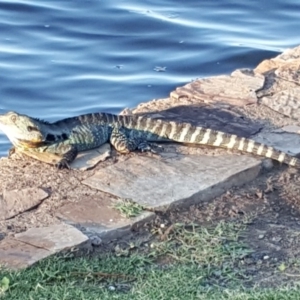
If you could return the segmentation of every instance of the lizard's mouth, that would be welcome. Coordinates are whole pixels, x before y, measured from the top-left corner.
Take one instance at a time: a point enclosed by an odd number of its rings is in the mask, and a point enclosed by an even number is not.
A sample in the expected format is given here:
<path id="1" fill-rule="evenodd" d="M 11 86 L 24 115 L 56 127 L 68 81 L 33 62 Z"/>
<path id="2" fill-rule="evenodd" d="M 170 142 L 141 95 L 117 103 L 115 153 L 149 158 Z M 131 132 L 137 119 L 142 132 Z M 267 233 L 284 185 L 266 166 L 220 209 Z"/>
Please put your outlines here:
<path id="1" fill-rule="evenodd" d="M 18 144 L 24 148 L 36 148 L 48 145 L 50 143 L 44 142 L 46 141 L 36 140 L 30 140 L 30 141 L 28 140 L 18 139 Z"/>

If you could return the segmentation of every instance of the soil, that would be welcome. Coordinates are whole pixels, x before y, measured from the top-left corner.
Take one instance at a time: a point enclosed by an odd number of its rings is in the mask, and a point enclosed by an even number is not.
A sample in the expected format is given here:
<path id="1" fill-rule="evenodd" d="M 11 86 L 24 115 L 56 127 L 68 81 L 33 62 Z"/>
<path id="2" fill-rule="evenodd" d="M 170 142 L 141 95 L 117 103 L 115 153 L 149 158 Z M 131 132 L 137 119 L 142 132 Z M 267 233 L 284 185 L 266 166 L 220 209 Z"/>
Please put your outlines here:
<path id="1" fill-rule="evenodd" d="M 217 222 L 221 220 L 247 220 L 246 230 L 241 239 L 251 251 L 253 252 L 244 259 L 242 268 L 246 274 L 251 275 L 252 279 L 251 282 L 247 282 L 248 285 L 257 285 L 265 287 L 276 286 L 282 285 L 285 282 L 291 282 L 299 279 L 300 239 L 300 174 L 293 171 L 293 170 L 282 167 L 261 175 L 257 179 L 241 188 L 233 188 L 221 196 L 208 203 L 202 203 L 191 207 L 184 211 L 171 212 L 165 216 L 163 222 L 183 222 L 187 223 L 194 222 L 205 225 Z M 286 268 L 284 273 L 280 272 L 278 268 L 283 263 Z"/>
<path id="2" fill-rule="evenodd" d="M 193 224 L 199 224 L 209 228 L 216 225 L 221 221 L 242 222 L 246 228 L 239 239 L 251 253 L 236 261 L 235 270 L 241 275 L 241 280 L 246 287 L 277 288 L 299 282 L 300 275 L 299 271 L 300 255 L 300 199 L 299 195 L 300 189 L 300 173 L 292 169 L 277 165 L 272 171 L 262 170 L 262 174 L 250 183 L 238 188 L 232 188 L 222 195 L 209 202 L 205 202 L 185 208 L 180 207 L 164 213 L 158 213 L 155 219 L 150 222 L 137 227 L 131 236 L 94 248 L 95 253 L 106 251 L 113 251 L 117 249 L 128 249 L 128 245 L 139 245 L 139 251 L 148 251 L 147 245 L 161 237 L 150 233 L 160 231 L 162 236 L 167 235 L 168 230 L 174 223 Z M 162 257 L 158 264 L 164 265 L 173 262 L 167 257 Z M 215 284 L 222 284 L 222 279 Z M 284 271 L 279 269 L 284 266 Z M 161 229 L 162 223 L 165 229 Z"/>

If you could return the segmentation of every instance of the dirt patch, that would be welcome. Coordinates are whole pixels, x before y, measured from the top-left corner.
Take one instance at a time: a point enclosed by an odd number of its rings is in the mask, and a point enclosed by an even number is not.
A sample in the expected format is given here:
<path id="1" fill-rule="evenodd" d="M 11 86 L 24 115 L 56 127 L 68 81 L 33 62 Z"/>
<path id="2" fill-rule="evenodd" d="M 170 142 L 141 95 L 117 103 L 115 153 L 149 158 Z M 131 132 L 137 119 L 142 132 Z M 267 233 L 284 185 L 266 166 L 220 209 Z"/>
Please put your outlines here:
<path id="1" fill-rule="evenodd" d="M 150 225 L 148 229 L 154 227 L 159 228 L 161 224 L 168 227 L 181 222 L 188 224 L 194 222 L 206 226 L 222 221 L 241 221 L 246 222 L 246 229 L 241 239 L 251 251 L 236 267 L 246 275 L 243 281 L 246 286 L 276 287 L 295 282 L 299 280 L 300 250 L 300 173 L 296 170 L 274 163 L 276 167 L 271 170 L 267 167 L 258 178 L 242 187 L 238 188 L 233 188 L 211 201 L 192 206 L 186 209 L 181 208 L 158 216 Z M 263 132 L 267 133 L 287 125 L 298 125 L 299 121 L 291 119 L 261 104 L 257 104 L 240 107 L 219 107 L 202 103 L 196 103 L 191 100 L 184 105 L 179 106 L 171 99 L 165 99 L 161 108 L 159 101 L 154 105 L 154 110 L 150 111 L 152 106 L 140 105 L 136 112 L 142 111 L 149 114 L 156 113 L 161 109 L 165 109 L 160 114 L 175 118 L 184 118 L 184 121 L 196 120 L 200 122 L 194 125 L 205 126 L 206 121 L 216 129 L 231 132 L 232 128 L 234 132 L 239 123 L 244 135 L 253 135 Z M 184 153 L 215 155 L 225 152 L 221 149 L 204 147 L 191 149 L 180 145 L 175 150 Z M 174 146 L 166 146 L 165 151 L 175 151 Z M 204 116 L 202 120 L 200 115 L 204 112 Z M 243 129 L 249 125 L 247 132 Z M 138 233 L 145 231 L 141 228 Z"/>
<path id="2" fill-rule="evenodd" d="M 1 159 L 0 191 L 35 187 L 39 187 L 49 192 L 50 197 L 41 203 L 38 207 L 23 213 L 11 219 L 0 221 L 0 230 L 2 238 L 6 235 L 11 235 L 15 233 L 21 232 L 33 227 L 42 227 L 54 224 L 59 224 L 60 222 L 55 215 L 58 210 L 64 205 L 72 203 L 97 200 L 98 206 L 102 200 L 102 206 L 110 206 L 109 200 L 114 201 L 114 198 L 106 194 L 104 198 L 102 193 L 81 184 L 81 181 L 94 174 L 95 170 L 85 172 L 74 170 L 58 170 L 52 166 L 27 157 L 21 154 L 17 154 L 11 159 Z M 100 163 L 102 167 L 115 162 L 112 158 L 107 162 Z M 120 161 L 126 157 L 119 157 Z"/>
<path id="3" fill-rule="evenodd" d="M 244 222 L 247 227 L 240 239 L 251 252 L 236 264 L 236 269 L 245 276 L 242 280 L 245 286 L 276 287 L 298 281 L 299 276 L 300 248 L 300 201 L 299 196 L 300 174 L 282 166 L 270 172 L 266 172 L 250 183 L 240 188 L 232 188 L 221 196 L 216 198 L 212 201 L 198 204 L 185 209 L 180 208 L 166 213 L 157 215 L 156 219 L 145 227 L 138 229 L 135 238 L 142 240 L 153 239 L 149 232 L 155 228 L 169 228 L 176 223 L 183 223 L 187 224 L 196 223 L 208 227 L 221 221 Z"/>

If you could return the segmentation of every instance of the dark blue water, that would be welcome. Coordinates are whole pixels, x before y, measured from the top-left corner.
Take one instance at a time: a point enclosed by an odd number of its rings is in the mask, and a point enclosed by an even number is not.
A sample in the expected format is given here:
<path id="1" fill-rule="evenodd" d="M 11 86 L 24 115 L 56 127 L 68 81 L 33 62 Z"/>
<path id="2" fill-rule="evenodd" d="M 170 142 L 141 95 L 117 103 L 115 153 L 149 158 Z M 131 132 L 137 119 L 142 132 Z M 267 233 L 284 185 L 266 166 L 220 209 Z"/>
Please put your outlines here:
<path id="1" fill-rule="evenodd" d="M 117 113 L 125 107 L 133 107 L 140 103 L 156 98 L 166 97 L 175 87 L 186 83 L 195 78 L 227 73 L 237 68 L 256 66 L 263 59 L 275 56 L 283 50 L 300 44 L 300 0 L 246 1 L 210 0 L 196 0 L 182 1 L 160 0 L 142 1 L 134 0 L 118 1 L 84 0 L 62 1 L 56 0 L 24 1 L 0 1 L 0 113 L 9 110 L 13 110 L 46 119 L 50 121 L 77 114 L 102 110 Z M 9 147 L 9 143 L 4 135 L 0 135 L 0 157 Z M 154 71 L 158 67 L 166 72 Z"/>

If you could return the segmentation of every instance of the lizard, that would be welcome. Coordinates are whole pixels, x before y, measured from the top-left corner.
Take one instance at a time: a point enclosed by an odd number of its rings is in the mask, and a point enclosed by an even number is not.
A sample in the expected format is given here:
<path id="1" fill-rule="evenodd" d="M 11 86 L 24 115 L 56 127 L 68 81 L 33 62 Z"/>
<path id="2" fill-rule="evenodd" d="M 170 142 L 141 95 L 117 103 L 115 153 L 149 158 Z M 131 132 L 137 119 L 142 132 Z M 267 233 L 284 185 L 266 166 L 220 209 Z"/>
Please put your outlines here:
<path id="1" fill-rule="evenodd" d="M 133 115 L 116 115 L 108 113 L 91 113 L 62 119 L 52 123 L 12 111 L 0 115 L 0 128 L 7 136 L 14 146 L 10 152 L 17 150 L 37 159 L 55 165 L 59 168 L 69 168 L 70 163 L 74 160 L 79 152 L 99 147 L 108 141 L 119 152 L 125 154 L 135 150 L 154 152 L 150 144 L 152 142 L 174 142 L 186 144 L 205 145 L 236 150 L 245 153 L 249 153 L 262 157 L 266 157 L 293 167 L 300 168 L 300 159 L 266 145 L 247 138 L 203 127 L 197 126 L 187 123 L 154 119 L 145 116 Z"/>

